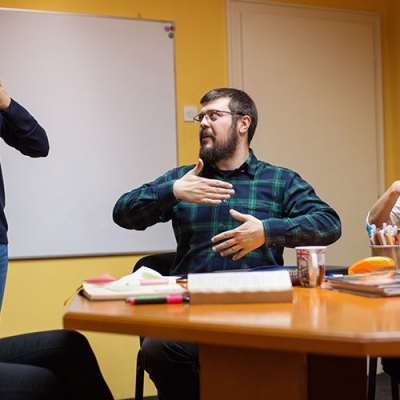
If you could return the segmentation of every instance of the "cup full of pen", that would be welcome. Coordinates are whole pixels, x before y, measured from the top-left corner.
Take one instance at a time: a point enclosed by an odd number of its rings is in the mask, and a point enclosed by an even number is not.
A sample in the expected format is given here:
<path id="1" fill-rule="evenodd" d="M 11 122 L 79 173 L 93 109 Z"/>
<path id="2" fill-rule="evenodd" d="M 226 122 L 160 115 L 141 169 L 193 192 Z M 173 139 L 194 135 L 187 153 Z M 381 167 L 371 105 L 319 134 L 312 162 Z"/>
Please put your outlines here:
<path id="1" fill-rule="evenodd" d="M 368 228 L 370 239 L 371 256 L 378 256 L 389 257 L 394 260 L 396 269 L 398 270 L 400 266 L 400 231 L 396 225 L 383 224 L 382 228 L 378 228 L 374 225 L 368 226 Z"/>

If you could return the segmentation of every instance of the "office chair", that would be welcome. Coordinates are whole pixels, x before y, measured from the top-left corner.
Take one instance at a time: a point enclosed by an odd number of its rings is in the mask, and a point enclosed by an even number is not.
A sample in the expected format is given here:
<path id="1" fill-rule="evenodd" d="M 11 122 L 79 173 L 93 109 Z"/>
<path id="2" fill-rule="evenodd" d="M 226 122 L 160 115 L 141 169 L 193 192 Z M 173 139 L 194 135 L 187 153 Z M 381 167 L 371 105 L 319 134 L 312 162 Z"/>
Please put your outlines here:
<path id="1" fill-rule="evenodd" d="M 369 362 L 369 366 L 368 389 L 368 400 L 374 400 L 375 398 L 376 386 L 377 364 L 377 358 L 375 357 L 370 357 Z M 392 400 L 399 400 L 398 384 L 395 378 L 391 376 L 390 375 L 391 382 L 391 386 Z"/>
<path id="2" fill-rule="evenodd" d="M 167 253 L 162 253 L 145 256 L 138 260 L 133 269 L 133 273 L 141 267 L 145 266 L 157 271 L 162 275 L 166 276 L 170 275 L 170 268 L 172 264 L 176 254 L 175 252 L 171 252 Z M 141 361 L 141 351 L 140 348 L 137 355 L 136 368 L 135 400 L 143 400 L 144 384 L 144 367 Z M 163 400 L 160 397 L 159 395 L 159 400 Z M 143 340 L 140 338 L 140 342 Z"/>

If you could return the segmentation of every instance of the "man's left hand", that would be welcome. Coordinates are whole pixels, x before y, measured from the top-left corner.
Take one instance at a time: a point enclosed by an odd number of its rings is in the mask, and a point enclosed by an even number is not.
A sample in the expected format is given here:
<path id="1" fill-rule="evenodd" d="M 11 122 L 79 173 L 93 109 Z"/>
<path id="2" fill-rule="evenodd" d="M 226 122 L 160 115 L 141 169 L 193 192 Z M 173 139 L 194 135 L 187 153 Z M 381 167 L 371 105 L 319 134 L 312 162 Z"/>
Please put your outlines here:
<path id="1" fill-rule="evenodd" d="M 233 260 L 238 260 L 251 251 L 262 246 L 265 242 L 265 237 L 263 225 L 259 219 L 247 214 L 242 214 L 234 210 L 230 210 L 231 216 L 237 220 L 243 222 L 243 224 L 232 230 L 221 233 L 212 238 L 212 243 L 221 242 L 211 248 L 215 252 L 219 252 L 222 257 L 228 256 L 234 253 Z"/>

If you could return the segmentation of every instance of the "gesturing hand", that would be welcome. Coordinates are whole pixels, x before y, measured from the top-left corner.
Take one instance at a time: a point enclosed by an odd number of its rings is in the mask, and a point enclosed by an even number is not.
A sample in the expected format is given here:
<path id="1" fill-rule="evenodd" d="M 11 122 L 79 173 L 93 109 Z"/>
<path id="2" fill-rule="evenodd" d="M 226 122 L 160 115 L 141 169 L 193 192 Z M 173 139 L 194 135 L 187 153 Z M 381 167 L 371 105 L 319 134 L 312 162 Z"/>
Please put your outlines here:
<path id="1" fill-rule="evenodd" d="M 212 243 L 222 242 L 212 247 L 213 252 L 220 252 L 220 256 L 224 257 L 236 253 L 232 258 L 234 260 L 238 260 L 251 251 L 261 246 L 265 243 L 265 237 L 263 224 L 259 219 L 247 214 L 242 214 L 234 210 L 230 210 L 231 216 L 237 220 L 243 222 L 243 224 L 232 230 L 221 233 L 212 238 Z"/>
<path id="2" fill-rule="evenodd" d="M 1 81 L 0 84 L 0 110 L 5 111 L 6 111 L 11 101 L 10 97 L 4 87 L 3 88 Z"/>
<path id="3" fill-rule="evenodd" d="M 212 179 L 203 178 L 198 176 L 204 165 L 203 161 L 200 158 L 195 167 L 181 178 L 175 181 L 173 188 L 174 194 L 177 199 L 186 201 L 191 203 L 202 204 L 219 204 L 222 200 L 231 198 L 229 197 L 234 194 L 234 191 L 231 184 L 223 181 Z"/>

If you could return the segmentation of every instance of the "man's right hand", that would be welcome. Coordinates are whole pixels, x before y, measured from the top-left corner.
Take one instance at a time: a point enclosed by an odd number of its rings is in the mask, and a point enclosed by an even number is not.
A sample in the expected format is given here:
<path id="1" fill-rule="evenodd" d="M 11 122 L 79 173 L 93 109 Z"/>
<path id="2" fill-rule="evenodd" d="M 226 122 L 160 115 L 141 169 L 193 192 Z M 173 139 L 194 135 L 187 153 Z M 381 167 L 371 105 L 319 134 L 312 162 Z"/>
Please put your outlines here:
<path id="1" fill-rule="evenodd" d="M 228 200 L 234 193 L 233 186 L 229 183 L 219 180 L 203 178 L 198 176 L 204 166 L 203 162 L 200 158 L 195 167 L 181 178 L 175 181 L 173 188 L 175 197 L 179 200 L 184 200 L 191 203 L 202 204 L 220 204 L 222 200 Z"/>

